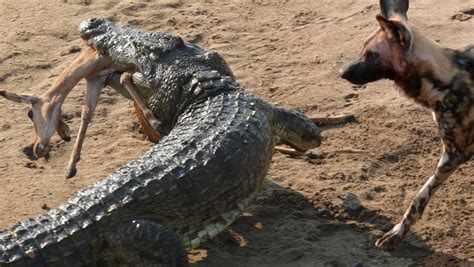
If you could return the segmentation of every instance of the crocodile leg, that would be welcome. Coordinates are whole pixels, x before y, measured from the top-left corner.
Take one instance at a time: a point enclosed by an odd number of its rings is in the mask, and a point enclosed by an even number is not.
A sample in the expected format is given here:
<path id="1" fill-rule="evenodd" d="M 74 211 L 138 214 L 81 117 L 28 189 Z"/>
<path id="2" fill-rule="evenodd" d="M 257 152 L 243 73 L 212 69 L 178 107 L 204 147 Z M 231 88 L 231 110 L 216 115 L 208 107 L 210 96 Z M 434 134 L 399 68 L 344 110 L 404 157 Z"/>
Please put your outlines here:
<path id="1" fill-rule="evenodd" d="M 161 122 L 157 120 L 151 111 L 147 106 L 146 102 L 139 94 L 134 86 L 132 82 L 132 74 L 128 72 L 124 72 L 120 78 L 120 82 L 130 95 L 133 99 L 139 108 L 142 114 L 146 121 L 141 124 L 146 123 L 155 131 L 157 135 L 161 136 L 167 135 L 166 131 L 164 127 Z"/>
<path id="2" fill-rule="evenodd" d="M 84 141 L 88 125 L 92 119 L 93 114 L 96 107 L 98 103 L 101 90 L 105 85 L 107 77 L 105 74 L 101 76 L 95 76 L 86 78 L 87 82 L 87 86 L 86 103 L 83 107 L 81 118 L 81 123 L 79 131 L 73 150 L 69 164 L 67 169 L 66 178 L 70 178 L 76 175 L 77 171 L 76 166 L 80 159 L 82 146 Z"/>
<path id="3" fill-rule="evenodd" d="M 175 232 L 164 226 L 145 219 L 131 221 L 120 226 L 115 231 L 107 234 L 106 239 L 108 250 L 102 254 L 111 267 L 122 264 L 126 264 L 126 266 L 152 266 L 163 267 L 188 266 L 188 263 L 186 250 Z"/>

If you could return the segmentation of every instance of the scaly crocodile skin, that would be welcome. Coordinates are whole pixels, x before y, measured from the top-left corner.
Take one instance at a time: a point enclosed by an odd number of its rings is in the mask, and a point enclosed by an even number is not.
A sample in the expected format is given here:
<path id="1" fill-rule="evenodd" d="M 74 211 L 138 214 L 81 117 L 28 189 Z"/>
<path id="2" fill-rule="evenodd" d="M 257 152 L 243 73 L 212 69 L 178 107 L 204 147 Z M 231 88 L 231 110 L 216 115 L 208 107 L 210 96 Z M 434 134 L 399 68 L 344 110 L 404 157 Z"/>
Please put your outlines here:
<path id="1" fill-rule="evenodd" d="M 133 77 L 133 81 L 157 118 L 171 132 L 149 151 L 138 159 L 127 164 L 103 179 L 77 193 L 64 204 L 44 215 L 20 223 L 0 232 L 0 266 L 187 266 L 186 251 L 194 248 L 221 232 L 235 220 L 258 193 L 270 164 L 276 137 L 302 151 L 317 146 L 320 142 L 320 133 L 317 127 L 301 113 L 273 106 L 245 91 L 238 85 L 224 60 L 216 52 L 207 52 L 195 46 L 185 43 L 178 37 L 163 33 L 145 33 L 101 19 L 89 19 L 80 25 L 81 36 L 120 65 L 134 65 L 137 70 Z M 127 97 L 117 80 L 119 75 L 109 78 L 109 84 Z"/>

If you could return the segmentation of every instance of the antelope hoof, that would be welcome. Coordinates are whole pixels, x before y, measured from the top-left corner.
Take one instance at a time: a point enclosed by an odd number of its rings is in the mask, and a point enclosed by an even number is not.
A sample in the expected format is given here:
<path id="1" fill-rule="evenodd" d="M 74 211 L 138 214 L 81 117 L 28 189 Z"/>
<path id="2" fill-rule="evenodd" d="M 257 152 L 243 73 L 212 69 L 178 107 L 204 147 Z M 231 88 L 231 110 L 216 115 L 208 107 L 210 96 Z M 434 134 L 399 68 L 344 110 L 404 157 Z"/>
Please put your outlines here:
<path id="1" fill-rule="evenodd" d="M 66 179 L 68 179 L 74 177 L 77 173 L 77 169 L 76 167 L 72 167 L 70 168 L 69 168 L 66 174 Z"/>
<path id="2" fill-rule="evenodd" d="M 49 147 L 45 146 L 41 144 L 34 144 L 33 147 L 33 154 L 38 158 L 43 158 L 48 159 L 49 157 Z"/>

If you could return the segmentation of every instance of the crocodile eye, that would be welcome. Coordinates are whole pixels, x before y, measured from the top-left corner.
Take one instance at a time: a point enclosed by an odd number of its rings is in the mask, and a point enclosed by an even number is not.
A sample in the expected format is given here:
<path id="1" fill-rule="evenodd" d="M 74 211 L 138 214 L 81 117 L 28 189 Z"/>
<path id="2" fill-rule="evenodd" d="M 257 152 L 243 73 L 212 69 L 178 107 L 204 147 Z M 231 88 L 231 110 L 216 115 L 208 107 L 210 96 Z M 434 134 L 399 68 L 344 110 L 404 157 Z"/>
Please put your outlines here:
<path id="1" fill-rule="evenodd" d="M 34 111 L 30 110 L 28 112 L 28 116 L 32 121 L 33 117 L 33 112 Z"/>

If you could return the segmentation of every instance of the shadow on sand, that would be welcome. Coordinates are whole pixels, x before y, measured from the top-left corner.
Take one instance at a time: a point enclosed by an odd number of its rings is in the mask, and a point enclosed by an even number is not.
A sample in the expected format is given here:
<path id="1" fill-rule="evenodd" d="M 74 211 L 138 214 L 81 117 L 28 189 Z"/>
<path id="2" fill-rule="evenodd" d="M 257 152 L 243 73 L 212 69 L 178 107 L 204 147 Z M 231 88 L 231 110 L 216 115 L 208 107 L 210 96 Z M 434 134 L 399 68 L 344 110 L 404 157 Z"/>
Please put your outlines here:
<path id="1" fill-rule="evenodd" d="M 412 233 L 408 236 L 404 244 L 395 252 L 382 252 L 374 246 L 374 242 L 383 231 L 390 229 L 392 223 L 389 219 L 363 207 L 355 195 L 349 193 L 341 206 L 330 205 L 323 209 L 317 208 L 301 194 L 289 188 L 284 188 L 273 182 L 266 181 L 260 194 L 252 206 L 227 230 L 214 239 L 204 245 L 202 249 L 191 252 L 190 257 L 193 262 L 192 267 L 209 266 L 223 266 L 227 267 L 240 266 L 258 267 L 269 266 L 373 266 L 470 266 L 467 261 L 442 253 L 432 251 L 421 238 Z"/>

